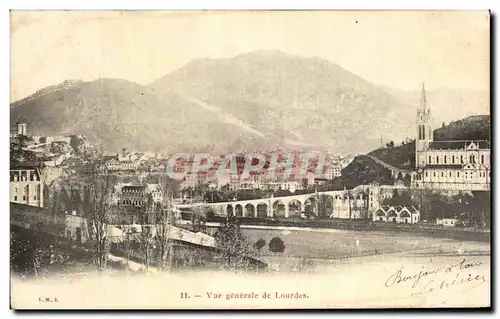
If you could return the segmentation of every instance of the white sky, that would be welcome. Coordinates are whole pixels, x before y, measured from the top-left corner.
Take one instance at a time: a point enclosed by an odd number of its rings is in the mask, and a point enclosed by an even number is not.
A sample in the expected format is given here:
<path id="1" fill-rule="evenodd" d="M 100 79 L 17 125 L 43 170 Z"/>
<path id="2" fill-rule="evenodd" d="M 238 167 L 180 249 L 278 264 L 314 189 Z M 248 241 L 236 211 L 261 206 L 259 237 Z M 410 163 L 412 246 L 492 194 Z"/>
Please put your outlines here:
<path id="1" fill-rule="evenodd" d="M 489 87 L 489 16 L 485 11 L 467 12 L 450 11 L 446 12 L 365 12 L 359 11 L 337 12 L 214 12 L 210 13 L 190 12 L 70 12 L 18 11 L 11 14 L 11 102 L 20 99 L 43 87 L 59 83 L 67 79 L 93 80 L 100 77 L 121 78 L 143 84 L 147 84 L 197 58 L 228 58 L 254 50 L 272 49 L 307 57 L 320 57 L 336 63 L 374 83 L 409 90 L 417 90 L 423 80 L 429 90 L 440 87 L 457 88 L 469 88 L 487 91 Z"/>

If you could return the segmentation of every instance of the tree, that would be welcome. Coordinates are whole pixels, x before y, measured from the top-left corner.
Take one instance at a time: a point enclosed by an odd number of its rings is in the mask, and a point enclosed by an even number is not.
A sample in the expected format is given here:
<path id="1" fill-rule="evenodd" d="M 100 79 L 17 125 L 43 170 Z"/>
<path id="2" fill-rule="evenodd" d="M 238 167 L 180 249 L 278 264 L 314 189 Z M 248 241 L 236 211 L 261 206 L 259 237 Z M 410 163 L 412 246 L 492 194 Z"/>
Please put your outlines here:
<path id="1" fill-rule="evenodd" d="M 154 203 L 150 196 L 145 202 L 143 206 L 139 210 L 139 214 L 138 219 L 141 226 L 140 239 L 141 240 L 140 247 L 142 251 L 144 263 L 147 270 L 151 263 L 152 257 L 151 249 L 153 245 L 153 229 L 157 222 L 156 217 L 161 211 L 161 204 L 157 203 Z"/>
<path id="2" fill-rule="evenodd" d="M 10 233 L 10 262 L 12 270 L 24 277 L 32 276 L 41 277 L 46 275 L 53 271 L 59 271 L 62 266 L 69 260 L 68 248 L 65 244 L 58 240 L 53 236 L 31 230 L 27 231 L 21 228 L 13 226 Z"/>
<path id="3" fill-rule="evenodd" d="M 285 245 L 283 241 L 278 237 L 273 237 L 269 242 L 269 250 L 274 253 L 282 253 L 285 249 Z"/>
<path id="4" fill-rule="evenodd" d="M 255 248 L 260 251 L 266 244 L 266 241 L 262 238 L 258 240 L 254 245 Z"/>
<path id="5" fill-rule="evenodd" d="M 93 258 L 94 263 L 100 271 L 104 270 L 107 266 L 107 262 L 109 250 L 109 244 L 107 236 L 107 227 L 113 207 L 111 207 L 109 199 L 114 183 L 113 176 L 101 174 L 98 165 L 95 164 L 91 166 L 90 175 L 90 185 L 89 185 L 91 201 L 91 210 L 89 214 L 89 234 L 91 239 L 90 242 L 92 246 Z"/>
<path id="6" fill-rule="evenodd" d="M 59 271 L 69 258 L 69 250 L 65 241 L 60 239 L 64 236 L 66 228 L 66 216 L 63 212 L 55 210 L 57 196 L 53 196 L 53 209 L 50 213 L 41 215 L 37 214 L 22 214 L 22 219 L 25 224 L 28 225 L 27 229 L 12 225 L 10 233 L 10 254 L 12 270 L 20 274 L 24 277 L 29 276 L 33 276 L 38 277 L 43 276 L 53 271 Z"/>
<path id="7" fill-rule="evenodd" d="M 205 232 L 206 228 L 205 224 L 207 219 L 206 214 L 206 207 L 196 206 L 192 208 L 193 212 L 191 219 L 192 231 L 195 232 Z"/>
<path id="8" fill-rule="evenodd" d="M 399 190 L 394 189 L 392 198 L 387 198 L 383 200 L 383 205 L 398 206 L 404 206 L 406 207 L 417 206 L 417 205 L 413 199 L 410 192 L 408 191 L 402 191 L 401 194 L 397 191 Z"/>
<path id="9" fill-rule="evenodd" d="M 389 148 L 395 147 L 394 146 L 394 141 L 391 141 L 389 142 L 385 145 Z"/>
<path id="10" fill-rule="evenodd" d="M 227 218 L 223 224 L 219 228 L 216 234 L 215 233 L 216 247 L 218 254 L 217 259 L 221 260 L 224 268 L 232 270 L 244 267 L 248 265 L 248 257 L 253 256 L 253 251 L 246 238 L 242 232 L 237 218 L 233 216 Z"/>
<path id="11" fill-rule="evenodd" d="M 170 240 L 170 232 L 172 227 L 175 223 L 175 215 L 173 210 L 171 206 L 168 204 L 163 206 L 163 208 L 156 218 L 157 218 L 155 228 L 156 226 L 156 241 L 155 241 L 158 246 L 159 252 L 159 259 L 160 263 L 159 268 L 163 271 L 168 271 L 172 265 L 173 251 L 172 243 Z"/>
<path id="12" fill-rule="evenodd" d="M 35 155 L 36 154 L 26 149 L 30 141 L 32 141 L 31 137 L 23 135 L 17 135 L 16 137 L 12 137 L 10 141 L 10 158 L 11 162 L 33 161 L 37 160 Z"/>

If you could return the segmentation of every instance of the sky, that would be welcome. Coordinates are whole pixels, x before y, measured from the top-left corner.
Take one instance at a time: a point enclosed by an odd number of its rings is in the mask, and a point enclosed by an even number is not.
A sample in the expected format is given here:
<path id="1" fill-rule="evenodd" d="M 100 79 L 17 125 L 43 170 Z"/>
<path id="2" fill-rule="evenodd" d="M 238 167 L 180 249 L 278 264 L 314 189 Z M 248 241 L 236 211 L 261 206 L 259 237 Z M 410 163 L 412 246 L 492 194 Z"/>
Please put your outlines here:
<path id="1" fill-rule="evenodd" d="M 484 11 L 447 11 L 443 12 L 419 11 L 396 12 L 392 11 L 365 12 L 361 11 L 268 12 L 187 12 L 109 11 L 105 12 L 87 11 L 11 11 L 11 101 L 16 101 L 33 93 L 38 89 L 70 79 L 93 80 L 101 77 L 125 79 L 146 85 L 197 58 L 231 58 L 237 55 L 258 50 L 279 50 L 286 53 L 306 57 L 319 57 L 339 65 L 375 84 L 406 90 L 418 90 L 423 81 L 428 89 L 443 88 L 465 88 L 489 91 L 489 81 L 489 14 Z"/>

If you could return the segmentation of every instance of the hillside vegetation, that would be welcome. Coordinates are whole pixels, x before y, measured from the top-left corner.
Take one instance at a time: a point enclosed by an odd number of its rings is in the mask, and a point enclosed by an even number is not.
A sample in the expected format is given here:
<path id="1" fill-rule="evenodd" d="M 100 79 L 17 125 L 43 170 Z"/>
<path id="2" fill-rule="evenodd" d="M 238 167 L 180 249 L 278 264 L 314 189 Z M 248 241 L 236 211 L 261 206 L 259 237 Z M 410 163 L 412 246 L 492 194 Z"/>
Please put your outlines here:
<path id="1" fill-rule="evenodd" d="M 369 154 L 374 156 L 387 163 L 396 167 L 409 170 L 415 167 L 415 141 L 412 142 L 393 147 L 380 148 L 373 151 L 369 153 Z"/>
<path id="2" fill-rule="evenodd" d="M 351 163 L 342 170 L 342 176 L 334 179 L 331 184 L 318 188 L 321 190 L 335 190 L 350 189 L 360 185 L 364 185 L 376 182 L 382 185 L 392 185 L 394 181 L 389 170 L 377 163 L 372 159 L 366 156 L 356 156 Z"/>

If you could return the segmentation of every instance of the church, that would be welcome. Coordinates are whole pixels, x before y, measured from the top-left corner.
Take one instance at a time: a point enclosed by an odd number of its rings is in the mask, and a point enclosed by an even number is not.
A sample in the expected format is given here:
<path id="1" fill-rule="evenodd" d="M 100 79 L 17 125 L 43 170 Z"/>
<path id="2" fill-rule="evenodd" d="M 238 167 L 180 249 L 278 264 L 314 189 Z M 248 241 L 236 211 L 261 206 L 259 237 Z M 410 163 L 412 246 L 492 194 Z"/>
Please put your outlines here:
<path id="1" fill-rule="evenodd" d="M 415 142 L 415 172 L 412 176 L 412 181 L 413 187 L 418 188 L 440 189 L 444 190 L 457 191 L 461 190 L 468 191 L 475 190 L 490 191 L 491 172 L 490 157 L 490 142 L 483 140 L 467 140 L 433 141 L 433 131 L 431 123 L 431 109 L 427 104 L 425 86 L 422 85 L 421 97 L 419 106 L 417 110 L 417 126 Z"/>

